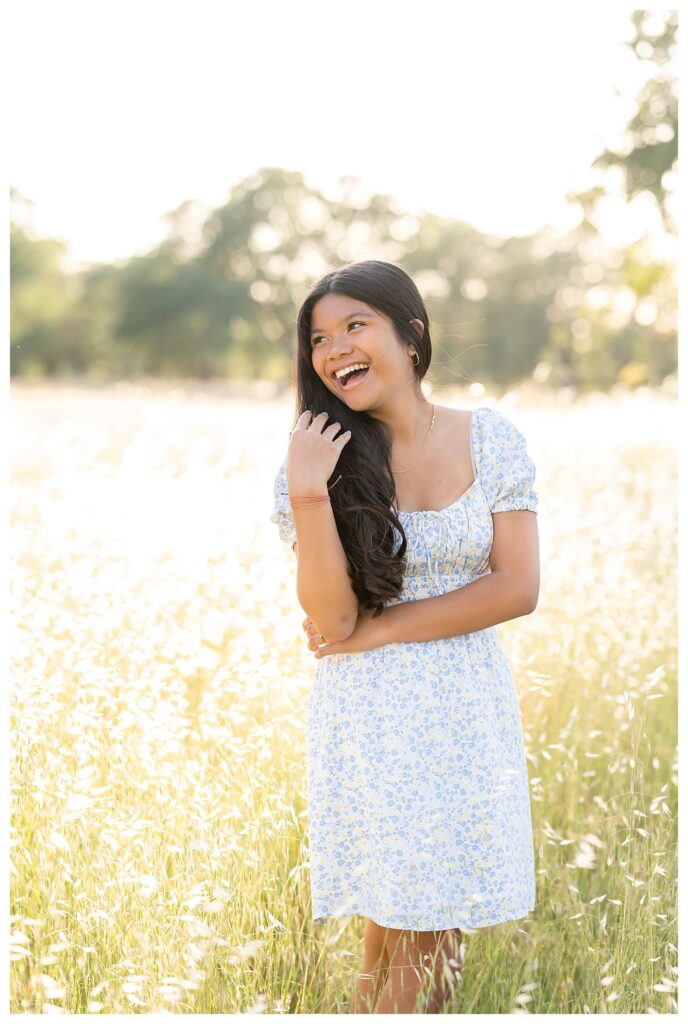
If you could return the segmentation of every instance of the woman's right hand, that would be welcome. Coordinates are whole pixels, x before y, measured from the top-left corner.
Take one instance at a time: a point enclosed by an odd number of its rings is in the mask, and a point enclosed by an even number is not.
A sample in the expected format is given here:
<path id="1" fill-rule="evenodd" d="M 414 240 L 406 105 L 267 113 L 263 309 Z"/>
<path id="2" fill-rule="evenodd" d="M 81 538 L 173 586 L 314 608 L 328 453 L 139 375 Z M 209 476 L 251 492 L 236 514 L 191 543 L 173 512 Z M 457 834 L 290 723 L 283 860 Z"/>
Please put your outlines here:
<path id="1" fill-rule="evenodd" d="M 310 411 L 306 410 L 299 417 L 292 433 L 288 449 L 286 464 L 287 487 L 290 494 L 302 496 L 327 493 L 327 483 L 334 471 L 344 445 L 350 440 L 351 434 L 349 430 L 334 438 L 341 430 L 341 425 L 336 421 L 325 427 L 328 417 L 327 413 L 320 413 L 313 417 Z"/>
<path id="2" fill-rule="evenodd" d="M 303 621 L 302 626 L 307 635 L 308 641 L 308 649 L 314 651 L 322 644 L 327 642 L 318 628 L 315 622 L 307 616 Z"/>

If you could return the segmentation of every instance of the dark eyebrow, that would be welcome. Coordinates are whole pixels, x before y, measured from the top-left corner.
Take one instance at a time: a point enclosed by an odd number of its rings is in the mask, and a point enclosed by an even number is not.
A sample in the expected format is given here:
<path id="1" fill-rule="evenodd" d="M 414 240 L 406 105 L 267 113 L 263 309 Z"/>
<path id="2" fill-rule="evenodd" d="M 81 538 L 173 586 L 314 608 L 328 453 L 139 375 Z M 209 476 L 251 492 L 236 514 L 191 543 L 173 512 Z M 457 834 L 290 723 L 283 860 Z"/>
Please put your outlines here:
<path id="1" fill-rule="evenodd" d="M 341 322 L 352 319 L 353 317 L 362 315 L 370 318 L 373 314 L 368 311 L 356 311 L 349 314 L 343 318 Z M 321 333 L 323 329 L 315 328 L 311 330 L 311 338 L 314 334 Z"/>

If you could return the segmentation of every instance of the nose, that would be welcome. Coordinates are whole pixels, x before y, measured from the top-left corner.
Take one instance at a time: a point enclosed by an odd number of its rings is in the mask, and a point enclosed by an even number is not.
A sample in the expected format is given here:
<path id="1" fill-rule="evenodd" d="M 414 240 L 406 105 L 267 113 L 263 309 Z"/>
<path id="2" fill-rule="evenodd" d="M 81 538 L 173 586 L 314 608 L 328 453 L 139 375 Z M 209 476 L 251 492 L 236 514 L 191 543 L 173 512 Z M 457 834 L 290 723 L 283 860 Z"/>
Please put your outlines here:
<path id="1" fill-rule="evenodd" d="M 338 336 L 334 336 L 332 344 L 332 348 L 337 351 L 345 350 L 346 351 L 352 349 L 352 345 L 348 338 L 346 333 Z"/>
<path id="2" fill-rule="evenodd" d="M 341 338 L 334 338 L 330 349 L 330 353 L 328 361 L 328 371 L 331 372 L 335 367 L 341 363 L 342 359 L 352 354 L 354 348 L 345 336 Z"/>

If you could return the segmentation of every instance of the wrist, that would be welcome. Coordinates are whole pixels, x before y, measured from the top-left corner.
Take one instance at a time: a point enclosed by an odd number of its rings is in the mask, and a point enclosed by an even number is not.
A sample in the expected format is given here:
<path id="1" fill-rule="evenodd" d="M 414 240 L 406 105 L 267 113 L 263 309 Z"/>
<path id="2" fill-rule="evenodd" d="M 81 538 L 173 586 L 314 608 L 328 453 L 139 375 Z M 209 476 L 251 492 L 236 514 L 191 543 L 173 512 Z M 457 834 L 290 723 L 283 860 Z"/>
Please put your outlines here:
<path id="1" fill-rule="evenodd" d="M 287 486 L 289 497 L 318 497 L 325 496 L 329 497 L 329 492 L 326 484 L 320 484 L 308 483 L 300 484 L 296 483 L 291 487 L 288 482 Z"/>
<path id="2" fill-rule="evenodd" d="M 292 512 L 305 508 L 309 508 L 326 507 L 331 510 L 331 501 L 328 493 L 323 495 L 305 496 L 301 495 L 297 496 L 295 495 L 290 498 L 290 503 Z"/>
<path id="3" fill-rule="evenodd" d="M 328 481 L 306 476 L 295 476 L 293 477 L 287 477 L 287 489 L 290 495 L 301 495 L 308 496 L 325 495 L 329 494 L 328 485 Z"/>
<path id="4" fill-rule="evenodd" d="M 393 628 L 394 626 L 394 606 L 388 606 L 383 608 L 382 612 L 377 618 L 373 620 L 377 625 L 377 634 L 380 642 L 379 647 L 394 642 Z"/>

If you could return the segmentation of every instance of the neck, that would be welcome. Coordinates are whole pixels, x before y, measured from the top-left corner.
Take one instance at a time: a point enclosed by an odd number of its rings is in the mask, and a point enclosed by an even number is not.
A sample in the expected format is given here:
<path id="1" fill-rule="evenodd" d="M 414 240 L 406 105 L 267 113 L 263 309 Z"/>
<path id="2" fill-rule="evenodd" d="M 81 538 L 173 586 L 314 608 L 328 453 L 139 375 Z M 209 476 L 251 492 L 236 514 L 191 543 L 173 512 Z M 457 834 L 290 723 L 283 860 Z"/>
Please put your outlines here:
<path id="1" fill-rule="evenodd" d="M 402 452 L 406 449 L 412 450 L 425 440 L 431 422 L 433 410 L 431 401 L 430 403 L 421 392 L 420 396 L 414 394 L 413 399 L 396 400 L 385 407 L 376 409 L 371 415 L 386 424 L 393 434 L 392 450 Z"/>

